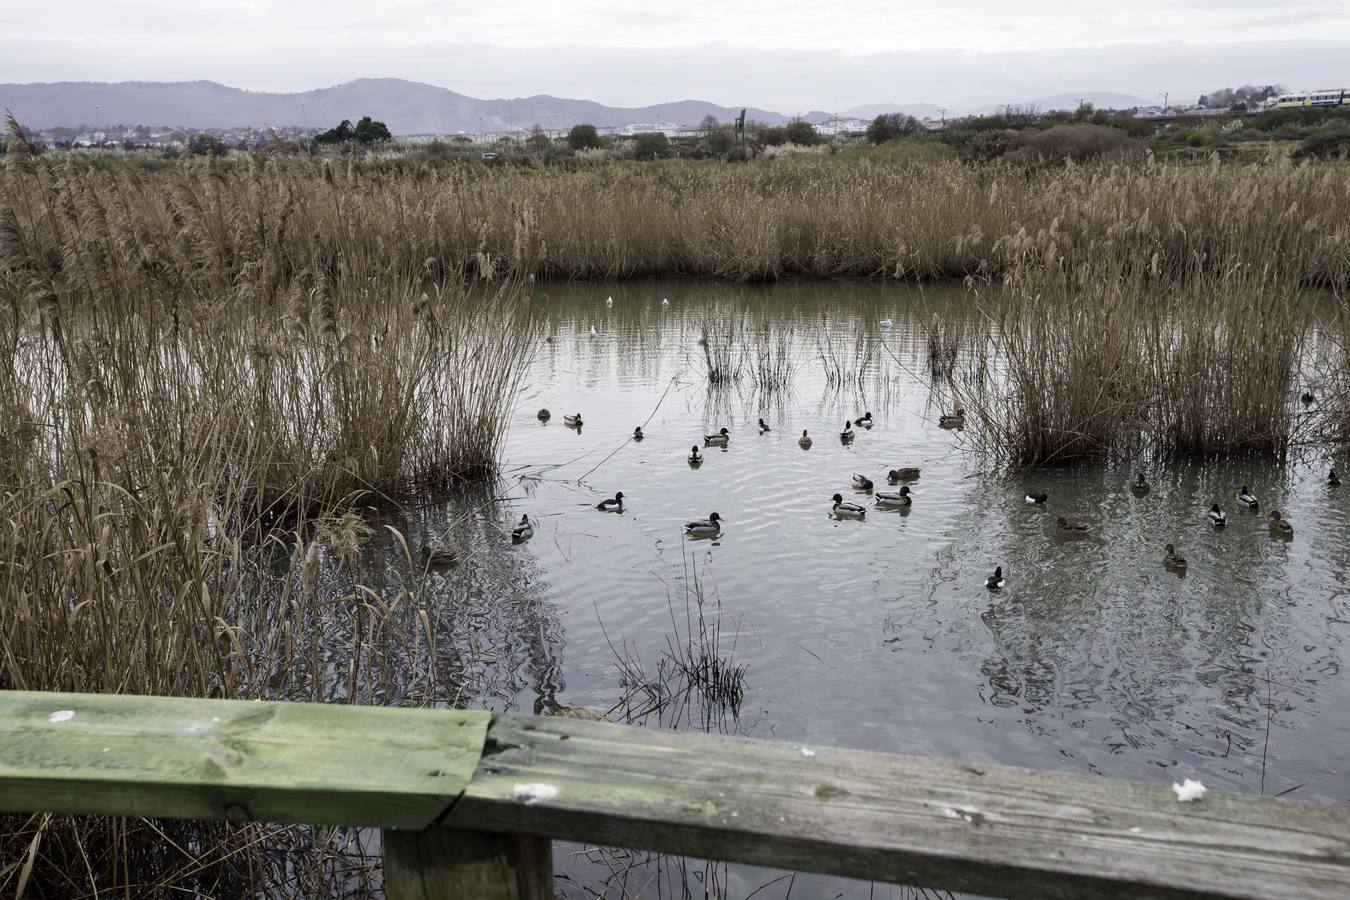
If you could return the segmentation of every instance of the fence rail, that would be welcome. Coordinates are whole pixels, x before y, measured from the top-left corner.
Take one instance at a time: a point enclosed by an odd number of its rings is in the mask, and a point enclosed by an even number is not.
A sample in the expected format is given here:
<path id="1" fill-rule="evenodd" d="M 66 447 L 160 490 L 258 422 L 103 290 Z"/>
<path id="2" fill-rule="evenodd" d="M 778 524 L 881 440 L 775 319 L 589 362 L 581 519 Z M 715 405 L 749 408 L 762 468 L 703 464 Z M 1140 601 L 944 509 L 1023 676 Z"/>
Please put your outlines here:
<path id="1" fill-rule="evenodd" d="M 103 695 L 0 692 L 0 810 L 361 826 L 383 828 L 386 891 L 392 899 L 455 897 L 542 899 L 552 895 L 551 838 L 1003 896 L 1137 896 L 1322 897 L 1350 895 L 1350 808 L 1220 793 L 1179 804 L 1169 786 L 782 742 L 636 728 L 601 722 L 452 711 Z"/>

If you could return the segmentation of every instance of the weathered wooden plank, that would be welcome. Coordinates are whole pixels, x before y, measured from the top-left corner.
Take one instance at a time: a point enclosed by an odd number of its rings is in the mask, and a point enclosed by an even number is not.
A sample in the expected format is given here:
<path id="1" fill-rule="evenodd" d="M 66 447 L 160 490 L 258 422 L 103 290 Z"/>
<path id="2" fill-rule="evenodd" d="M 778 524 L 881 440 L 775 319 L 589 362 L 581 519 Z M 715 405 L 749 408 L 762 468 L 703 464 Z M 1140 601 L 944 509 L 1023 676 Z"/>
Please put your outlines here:
<path id="1" fill-rule="evenodd" d="M 589 721 L 500 717 L 493 721 L 481 767 L 444 824 L 495 831 L 512 831 L 769 866 L 1006 896 L 1154 896 L 1321 897 L 1350 895 L 1350 809 L 1213 792 L 1196 803 L 1179 803 L 1168 785 L 1062 775 L 1030 770 L 709 735 L 638 729 Z"/>
<path id="2" fill-rule="evenodd" d="M 462 791 L 478 762 L 491 713 L 111 695 L 0 692 L 0 810 L 78 813 L 412 828 L 423 828 L 445 812 Z"/>
<path id="3" fill-rule="evenodd" d="M 551 843 L 547 838 L 529 835 L 488 833 L 434 827 L 421 831 L 384 831 L 384 884 L 387 897 L 391 900 L 547 900 L 553 897 Z"/>

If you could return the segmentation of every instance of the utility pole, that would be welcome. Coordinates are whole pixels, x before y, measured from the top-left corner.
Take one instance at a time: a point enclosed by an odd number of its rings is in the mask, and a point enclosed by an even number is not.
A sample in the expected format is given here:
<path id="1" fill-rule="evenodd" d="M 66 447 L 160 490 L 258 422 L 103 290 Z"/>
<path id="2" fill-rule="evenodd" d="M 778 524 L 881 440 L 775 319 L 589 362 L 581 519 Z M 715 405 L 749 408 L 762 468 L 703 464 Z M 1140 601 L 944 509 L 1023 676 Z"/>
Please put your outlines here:
<path id="1" fill-rule="evenodd" d="M 1163 107 L 1163 113 L 1166 114 L 1169 108 L 1168 98 L 1169 99 L 1170 92 L 1163 92 L 1157 95 L 1164 100 Z"/>
<path id="2" fill-rule="evenodd" d="M 941 124 L 945 129 L 945 114 L 948 109 L 940 107 Z"/>
<path id="3" fill-rule="evenodd" d="M 302 118 L 305 140 L 306 152 L 310 152 L 310 144 L 308 132 L 306 107 L 304 102 L 301 102 Z"/>
<path id="4" fill-rule="evenodd" d="M 1083 111 L 1086 98 L 1077 98 L 1078 107 L 1077 111 L 1080 116 Z"/>

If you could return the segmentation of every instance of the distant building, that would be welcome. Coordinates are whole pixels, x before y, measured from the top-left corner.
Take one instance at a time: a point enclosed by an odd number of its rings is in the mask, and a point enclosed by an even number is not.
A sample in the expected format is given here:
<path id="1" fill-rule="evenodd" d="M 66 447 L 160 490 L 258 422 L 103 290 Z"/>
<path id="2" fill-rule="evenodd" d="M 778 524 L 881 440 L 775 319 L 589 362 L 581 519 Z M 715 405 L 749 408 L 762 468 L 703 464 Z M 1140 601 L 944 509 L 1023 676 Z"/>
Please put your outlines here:
<path id="1" fill-rule="evenodd" d="M 675 138 L 679 136 L 679 126 L 672 123 L 633 123 L 623 126 L 618 133 L 622 136 L 629 137 L 649 133 L 662 133 L 668 138 Z"/>
<path id="2" fill-rule="evenodd" d="M 835 117 L 814 125 L 818 133 L 828 136 L 859 134 L 865 133 L 870 123 L 868 120 L 854 117 Z"/>

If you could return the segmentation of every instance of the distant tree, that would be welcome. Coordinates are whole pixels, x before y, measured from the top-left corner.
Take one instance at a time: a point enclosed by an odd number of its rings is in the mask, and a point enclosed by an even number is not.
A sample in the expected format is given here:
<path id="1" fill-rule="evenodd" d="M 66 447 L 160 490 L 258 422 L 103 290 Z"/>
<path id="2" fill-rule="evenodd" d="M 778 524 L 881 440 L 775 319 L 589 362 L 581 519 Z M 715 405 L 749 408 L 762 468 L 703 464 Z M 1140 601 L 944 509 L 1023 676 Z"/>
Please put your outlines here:
<path id="1" fill-rule="evenodd" d="M 337 127 L 318 133 L 314 139 L 315 143 L 324 144 L 341 144 L 354 139 L 354 130 L 350 120 L 343 119 Z"/>
<path id="2" fill-rule="evenodd" d="M 566 140 L 569 147 L 574 151 L 599 148 L 603 144 L 594 125 L 588 124 L 579 124 L 572 127 L 567 136 Z"/>
<path id="3" fill-rule="evenodd" d="M 729 126 L 723 127 L 719 126 L 709 131 L 706 138 L 707 148 L 710 153 L 719 157 L 728 154 L 735 145 L 734 130 Z"/>
<path id="4" fill-rule="evenodd" d="M 192 136 L 187 146 L 189 152 L 193 155 L 203 156 L 208 154 L 218 157 L 228 154 L 230 148 L 225 143 L 212 135 L 203 133 L 199 133 Z"/>
<path id="5" fill-rule="evenodd" d="M 784 144 L 788 142 L 787 130 L 783 127 L 775 126 L 766 126 L 759 129 L 757 136 L 759 143 L 765 146 L 776 146 Z"/>
<path id="6" fill-rule="evenodd" d="M 784 130 L 788 143 L 800 145 L 812 145 L 821 141 L 822 137 L 811 123 L 799 119 L 788 124 Z"/>
<path id="7" fill-rule="evenodd" d="M 669 140 L 663 132 L 640 133 L 636 138 L 634 144 L 634 159 L 645 160 L 664 158 L 670 155 L 671 149 Z"/>
<path id="8" fill-rule="evenodd" d="M 544 154 L 543 161 L 546 166 L 569 168 L 575 165 L 575 152 L 567 143 L 551 143 Z"/>
<path id="9" fill-rule="evenodd" d="M 714 115 L 708 114 L 702 119 L 700 127 L 706 133 L 708 133 L 719 126 L 719 120 Z"/>
<path id="10" fill-rule="evenodd" d="M 869 124 L 865 134 L 868 141 L 878 145 L 899 137 L 916 132 L 922 128 L 918 120 L 913 117 L 900 113 L 880 114 Z"/>
<path id="11" fill-rule="evenodd" d="M 364 116 L 354 127 L 350 120 L 344 119 L 336 127 L 315 135 L 314 142 L 322 144 L 341 144 L 353 141 L 364 144 L 382 140 L 387 141 L 393 138 L 385 123 L 373 120 L 370 116 Z"/>
<path id="12" fill-rule="evenodd" d="M 539 124 L 535 124 L 526 140 L 526 146 L 530 153 L 539 156 L 543 156 L 548 150 L 552 144 L 551 140 Z"/>

